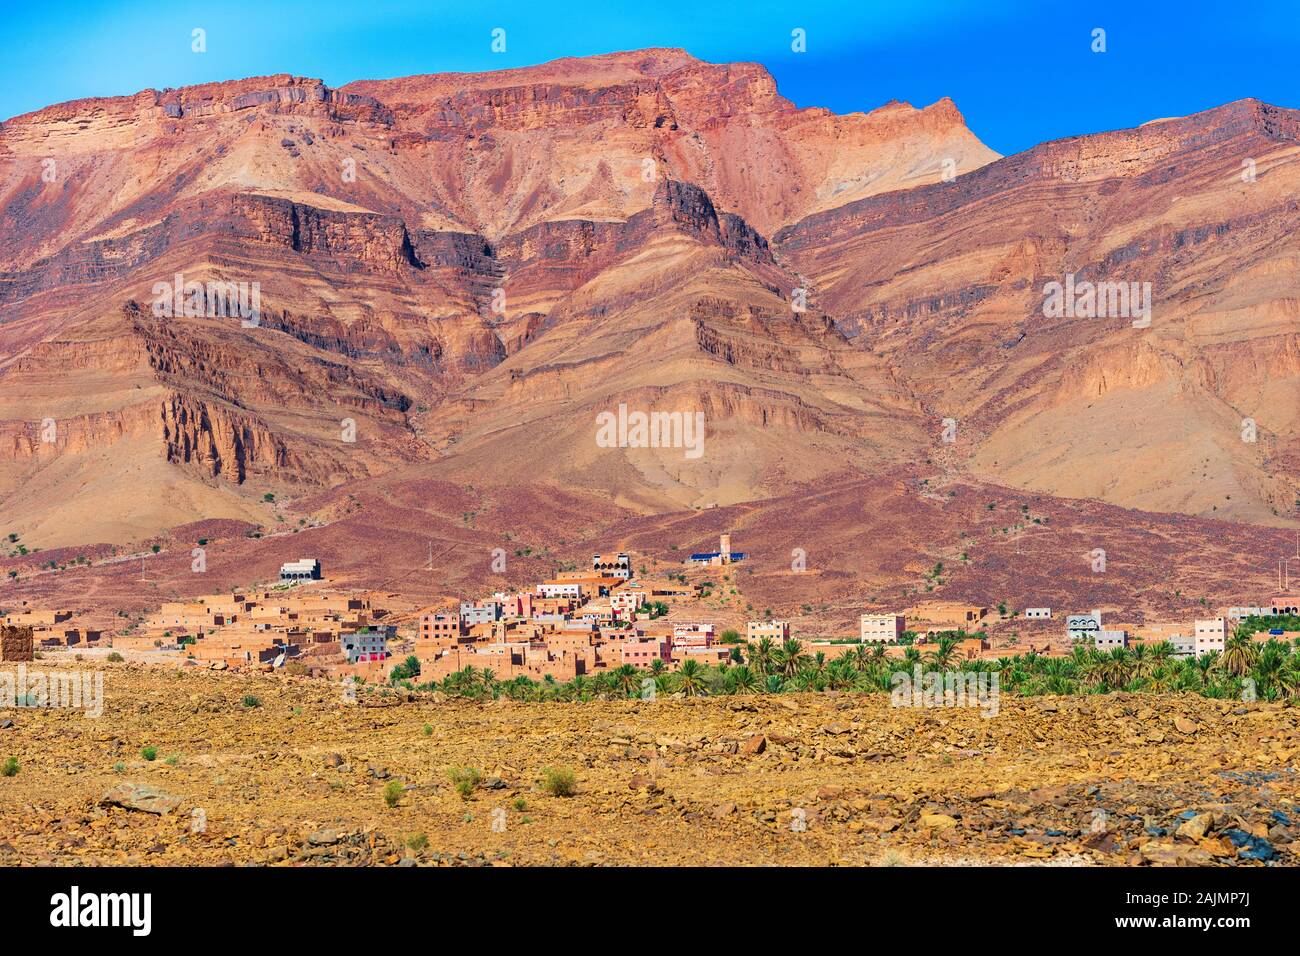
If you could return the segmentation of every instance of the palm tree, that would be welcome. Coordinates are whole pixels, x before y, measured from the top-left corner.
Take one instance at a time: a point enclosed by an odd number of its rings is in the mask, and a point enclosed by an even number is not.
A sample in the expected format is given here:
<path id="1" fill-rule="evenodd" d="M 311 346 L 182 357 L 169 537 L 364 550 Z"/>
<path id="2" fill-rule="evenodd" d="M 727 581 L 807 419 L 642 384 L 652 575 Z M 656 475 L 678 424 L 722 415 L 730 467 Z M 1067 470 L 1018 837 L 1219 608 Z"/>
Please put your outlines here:
<path id="1" fill-rule="evenodd" d="M 589 678 L 584 675 L 576 675 L 566 686 L 567 688 L 566 697 L 575 700 L 587 700 L 589 693 Z"/>
<path id="2" fill-rule="evenodd" d="M 827 686 L 834 690 L 846 690 L 855 686 L 859 677 L 859 670 L 855 667 L 853 662 L 857 655 L 853 654 L 842 657 L 831 663 L 826 671 Z"/>
<path id="3" fill-rule="evenodd" d="M 600 672 L 591 677 L 589 684 L 590 691 L 593 698 L 600 699 L 608 699 L 611 693 L 612 688 L 610 678 L 608 672 Z"/>
<path id="4" fill-rule="evenodd" d="M 824 690 L 824 682 L 821 675 L 810 669 L 802 669 L 788 682 L 799 691 L 807 692 Z"/>
<path id="5" fill-rule="evenodd" d="M 807 658 L 802 652 L 802 645 L 798 640 L 790 639 L 784 642 L 777 656 L 776 663 L 778 670 L 787 680 L 794 677 L 799 672 L 806 662 Z"/>
<path id="6" fill-rule="evenodd" d="M 729 693 L 739 695 L 749 695 L 758 693 L 761 688 L 759 677 L 749 665 L 742 664 L 728 670 L 726 677 L 726 687 Z"/>
<path id="7" fill-rule="evenodd" d="M 1122 647 L 1114 647 L 1104 658 L 1099 668 L 1099 675 L 1108 688 L 1113 689 L 1121 688 L 1129 683 L 1132 677 L 1133 670 L 1128 651 Z"/>
<path id="8" fill-rule="evenodd" d="M 676 686 L 678 691 L 688 697 L 700 696 L 706 693 L 705 678 L 704 670 L 696 660 L 688 658 L 681 666 L 677 674 Z"/>
<path id="9" fill-rule="evenodd" d="M 1280 642 L 1270 640 L 1261 647 L 1251 670 L 1251 676 L 1256 682 L 1257 694 L 1266 699 L 1274 699 L 1282 694 L 1282 678 L 1288 669 L 1288 648 Z"/>
<path id="10" fill-rule="evenodd" d="M 771 638 L 763 637 L 755 644 L 750 644 L 749 663 L 759 674 L 766 675 L 771 672 L 776 659 L 777 649 Z"/>
<path id="11" fill-rule="evenodd" d="M 824 676 L 827 665 L 826 657 L 824 652 L 819 651 L 809 661 L 805 655 L 806 667 L 819 676 Z"/>
<path id="12" fill-rule="evenodd" d="M 950 636 L 941 636 L 927 656 L 928 662 L 934 665 L 937 670 L 949 670 L 956 652 L 957 638 Z"/>
<path id="13" fill-rule="evenodd" d="M 634 690 L 639 688 L 641 681 L 640 671 L 634 666 L 630 664 L 624 664 L 610 671 L 610 679 L 614 687 L 620 691 L 624 697 L 632 697 Z"/>
<path id="14" fill-rule="evenodd" d="M 1227 673 L 1237 677 L 1242 677 L 1246 676 L 1257 659 L 1259 652 L 1259 648 L 1242 629 L 1239 629 L 1227 643 L 1224 651 L 1218 663 L 1219 667 Z"/>

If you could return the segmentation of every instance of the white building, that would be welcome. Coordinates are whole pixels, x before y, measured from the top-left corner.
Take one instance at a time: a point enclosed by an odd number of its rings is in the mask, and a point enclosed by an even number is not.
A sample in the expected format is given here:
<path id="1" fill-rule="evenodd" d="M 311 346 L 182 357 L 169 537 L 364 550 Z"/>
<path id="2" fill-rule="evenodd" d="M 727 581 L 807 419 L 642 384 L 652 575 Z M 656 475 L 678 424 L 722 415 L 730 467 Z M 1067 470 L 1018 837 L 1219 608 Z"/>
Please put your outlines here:
<path id="1" fill-rule="evenodd" d="M 582 585 L 578 583 L 560 582 L 551 582 L 537 585 L 536 590 L 541 596 L 549 598 L 570 598 L 576 600 L 582 600 Z"/>
<path id="2" fill-rule="evenodd" d="M 1067 636 L 1073 641 L 1094 641 L 1101 630 L 1101 614 L 1099 610 L 1095 610 L 1089 614 L 1068 615 L 1066 619 Z"/>
<path id="3" fill-rule="evenodd" d="M 321 579 L 321 571 L 320 562 L 316 559 L 302 558 L 297 561 L 283 563 L 280 570 L 280 581 L 286 581 L 317 580 Z"/>
<path id="4" fill-rule="evenodd" d="M 904 633 L 905 627 L 905 619 L 903 614 L 863 614 L 860 618 L 860 638 L 862 642 L 879 642 L 893 644 L 897 643 Z"/>
<path id="5" fill-rule="evenodd" d="M 685 623 L 674 625 L 672 644 L 676 647 L 697 646 L 704 647 L 712 645 L 716 637 L 714 624 Z"/>
<path id="6" fill-rule="evenodd" d="M 386 628 L 374 628 L 340 635 L 340 642 L 343 651 L 349 662 L 384 660 L 388 656 L 387 649 L 388 633 Z"/>
<path id="7" fill-rule="evenodd" d="M 1123 648 L 1127 646 L 1127 631 L 1121 630 L 1103 630 L 1095 632 L 1094 643 L 1095 648 L 1103 651 L 1118 647 Z"/>
<path id="8" fill-rule="evenodd" d="M 1026 608 L 1024 611 L 1024 618 L 1032 620 L 1042 620 L 1051 619 L 1052 615 L 1051 608 Z"/>
<path id="9" fill-rule="evenodd" d="M 1232 607 L 1228 608 L 1226 614 L 1231 619 L 1241 619 L 1252 616 L 1273 616 L 1275 612 L 1272 607 L 1256 607 L 1244 606 L 1242 607 Z"/>
<path id="10" fill-rule="evenodd" d="M 782 643 L 790 638 L 790 623 L 785 621 L 749 621 L 747 625 L 746 639 L 751 642 L 757 642 L 766 638 L 778 643 Z"/>
<path id="11" fill-rule="evenodd" d="M 1195 620 L 1194 632 L 1195 652 L 1198 657 L 1215 650 L 1221 653 L 1226 649 L 1226 640 L 1230 632 L 1226 618 L 1221 617 L 1213 619 Z"/>
<path id="12" fill-rule="evenodd" d="M 632 576 L 631 558 L 629 554 L 620 552 L 616 554 L 594 554 L 592 561 L 592 570 L 595 575 L 630 580 Z"/>

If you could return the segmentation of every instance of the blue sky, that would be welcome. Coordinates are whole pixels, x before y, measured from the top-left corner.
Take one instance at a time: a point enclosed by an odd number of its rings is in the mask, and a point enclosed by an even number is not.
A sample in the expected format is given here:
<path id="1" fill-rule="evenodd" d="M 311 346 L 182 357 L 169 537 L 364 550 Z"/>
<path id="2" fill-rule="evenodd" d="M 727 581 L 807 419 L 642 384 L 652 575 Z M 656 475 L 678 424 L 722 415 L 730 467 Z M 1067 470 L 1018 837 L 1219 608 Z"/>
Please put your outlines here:
<path id="1" fill-rule="evenodd" d="M 318 77 L 335 86 L 356 79 L 434 72 L 490 70 L 532 64 L 559 57 L 658 46 L 682 47 L 707 61 L 757 61 L 772 71 L 783 94 L 800 106 L 826 106 L 838 112 L 869 110 L 894 98 L 920 105 L 951 95 L 976 134 L 998 152 L 1012 153 L 1056 137 L 1136 125 L 1151 119 L 1184 114 L 1248 96 L 1300 108 L 1300 0 L 1074 2 L 1070 0 L 878 0 L 722 3 L 705 0 L 536 0 L 501 3 L 382 0 L 343 3 L 264 0 L 133 2 L 129 0 L 74 0 L 61 4 L 0 2 L 0 118 L 71 99 L 281 72 Z M 191 30 L 206 30 L 207 52 L 191 52 Z M 506 29 L 506 52 L 491 52 L 491 30 Z M 806 30 L 807 51 L 791 52 L 791 30 Z M 1092 31 L 1106 30 L 1106 53 L 1092 53 Z"/>

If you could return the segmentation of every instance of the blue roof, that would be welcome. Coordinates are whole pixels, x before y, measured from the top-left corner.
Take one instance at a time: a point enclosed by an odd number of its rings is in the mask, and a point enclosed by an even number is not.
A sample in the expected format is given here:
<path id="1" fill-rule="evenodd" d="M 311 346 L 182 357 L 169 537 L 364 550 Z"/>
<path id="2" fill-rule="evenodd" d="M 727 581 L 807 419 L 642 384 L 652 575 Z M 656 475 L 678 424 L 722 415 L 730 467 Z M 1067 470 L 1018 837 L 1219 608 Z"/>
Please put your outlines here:
<path id="1" fill-rule="evenodd" d="M 722 552 L 716 552 L 694 553 L 690 555 L 690 560 L 709 560 L 721 556 Z M 747 557 L 747 553 L 737 552 L 729 552 L 729 560 L 742 560 Z"/>

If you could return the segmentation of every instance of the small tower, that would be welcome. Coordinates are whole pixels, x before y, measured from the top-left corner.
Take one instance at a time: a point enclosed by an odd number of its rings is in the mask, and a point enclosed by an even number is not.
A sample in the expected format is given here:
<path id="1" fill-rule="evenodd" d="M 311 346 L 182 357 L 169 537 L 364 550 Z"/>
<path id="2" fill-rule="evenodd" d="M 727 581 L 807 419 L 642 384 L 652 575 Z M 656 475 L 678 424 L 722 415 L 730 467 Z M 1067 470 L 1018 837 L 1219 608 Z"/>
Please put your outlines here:
<path id="1" fill-rule="evenodd" d="M 731 557 L 731 539 L 730 534 L 722 534 L 720 537 L 720 553 L 719 557 L 720 563 L 725 564 L 730 563 Z"/>

